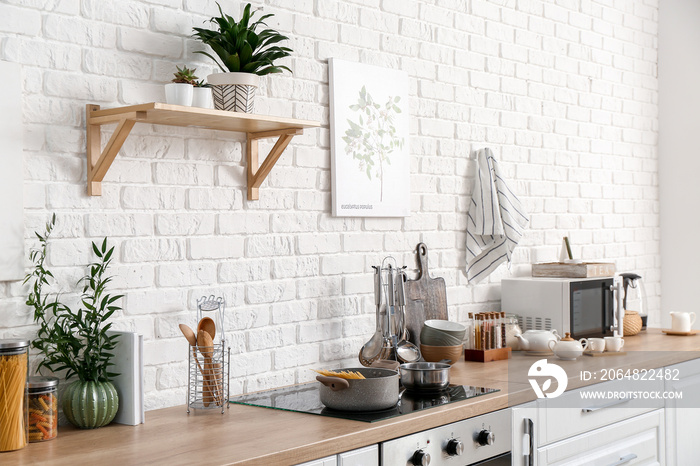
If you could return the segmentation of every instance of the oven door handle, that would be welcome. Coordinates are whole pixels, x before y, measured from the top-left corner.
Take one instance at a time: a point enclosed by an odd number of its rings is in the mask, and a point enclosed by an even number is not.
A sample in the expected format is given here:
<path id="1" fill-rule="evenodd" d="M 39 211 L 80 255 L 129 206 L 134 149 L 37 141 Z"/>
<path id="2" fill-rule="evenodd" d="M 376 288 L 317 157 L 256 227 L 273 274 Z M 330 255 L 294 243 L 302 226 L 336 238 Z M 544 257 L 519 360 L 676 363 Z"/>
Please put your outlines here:
<path id="1" fill-rule="evenodd" d="M 522 448 L 524 461 L 523 462 L 524 466 L 534 466 L 534 424 L 532 419 L 526 418 L 524 420 L 524 427 L 523 444 Z"/>

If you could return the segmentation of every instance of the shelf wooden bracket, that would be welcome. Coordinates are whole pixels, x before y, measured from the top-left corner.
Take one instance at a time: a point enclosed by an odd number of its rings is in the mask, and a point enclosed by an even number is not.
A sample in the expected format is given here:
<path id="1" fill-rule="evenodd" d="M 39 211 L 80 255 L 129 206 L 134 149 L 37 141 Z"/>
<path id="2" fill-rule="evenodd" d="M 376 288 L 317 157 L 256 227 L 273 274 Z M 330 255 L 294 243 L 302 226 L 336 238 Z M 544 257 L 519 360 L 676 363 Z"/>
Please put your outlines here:
<path id="1" fill-rule="evenodd" d="M 87 179 L 87 191 L 89 196 L 100 196 L 102 192 L 102 182 L 136 122 L 150 124 L 200 128 L 245 133 L 247 137 L 247 200 L 258 200 L 260 187 L 294 136 L 303 134 L 303 128 L 314 128 L 320 126 L 318 122 L 193 107 L 181 106 L 153 102 L 102 110 L 99 105 L 91 104 L 86 105 Z M 259 157 L 258 140 L 276 138 L 278 140 L 264 159 Z M 101 142 L 101 125 L 116 124 L 116 128 L 103 149 Z"/>
<path id="2" fill-rule="evenodd" d="M 259 188 L 270 172 L 272 168 L 276 163 L 291 140 L 294 136 L 303 134 L 303 130 L 299 129 L 288 129 L 290 130 L 270 131 L 251 133 L 247 133 L 247 185 L 248 183 L 247 196 L 248 200 L 259 200 Z M 258 140 L 263 139 L 273 138 L 278 137 L 277 141 L 263 161 L 260 163 L 258 147 Z"/>
<path id="3" fill-rule="evenodd" d="M 101 182 L 111 165 L 138 118 L 145 118 L 145 112 L 134 112 L 130 114 L 124 114 L 109 121 L 93 121 L 91 113 L 99 110 L 101 106 L 89 104 L 86 107 L 87 151 L 88 165 L 87 170 L 87 190 L 89 196 L 100 196 L 102 192 Z M 102 151 L 101 149 L 101 124 L 117 122 L 117 127 Z"/>

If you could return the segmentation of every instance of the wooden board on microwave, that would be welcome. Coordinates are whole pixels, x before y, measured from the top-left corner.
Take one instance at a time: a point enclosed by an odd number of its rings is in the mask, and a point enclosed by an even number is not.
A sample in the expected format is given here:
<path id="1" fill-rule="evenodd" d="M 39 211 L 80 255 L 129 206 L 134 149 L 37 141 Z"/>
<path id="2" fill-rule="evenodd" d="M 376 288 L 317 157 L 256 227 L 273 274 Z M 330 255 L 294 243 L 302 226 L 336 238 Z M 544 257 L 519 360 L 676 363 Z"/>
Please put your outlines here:
<path id="1" fill-rule="evenodd" d="M 614 276 L 616 269 L 614 263 L 609 263 L 585 262 L 576 264 L 574 263 L 567 263 L 553 262 L 551 263 L 538 263 L 532 265 L 532 277 L 539 277 L 562 278 L 580 278 L 603 277 L 610 277 Z"/>

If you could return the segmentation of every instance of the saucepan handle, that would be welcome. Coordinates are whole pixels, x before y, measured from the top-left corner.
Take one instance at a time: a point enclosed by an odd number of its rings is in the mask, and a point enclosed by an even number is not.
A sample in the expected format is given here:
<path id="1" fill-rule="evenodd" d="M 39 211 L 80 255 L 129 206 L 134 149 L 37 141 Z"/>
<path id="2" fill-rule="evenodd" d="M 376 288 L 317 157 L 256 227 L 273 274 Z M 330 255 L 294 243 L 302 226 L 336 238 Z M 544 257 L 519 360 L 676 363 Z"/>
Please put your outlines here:
<path id="1" fill-rule="evenodd" d="M 371 363 L 370 367 L 374 368 L 387 369 L 397 371 L 400 365 L 401 364 L 397 361 L 387 360 L 378 360 Z"/>
<path id="2" fill-rule="evenodd" d="M 348 380 L 342 378 L 336 377 L 332 377 L 319 375 L 316 376 L 316 380 L 328 387 L 334 391 L 338 391 L 346 389 L 350 387 Z"/>

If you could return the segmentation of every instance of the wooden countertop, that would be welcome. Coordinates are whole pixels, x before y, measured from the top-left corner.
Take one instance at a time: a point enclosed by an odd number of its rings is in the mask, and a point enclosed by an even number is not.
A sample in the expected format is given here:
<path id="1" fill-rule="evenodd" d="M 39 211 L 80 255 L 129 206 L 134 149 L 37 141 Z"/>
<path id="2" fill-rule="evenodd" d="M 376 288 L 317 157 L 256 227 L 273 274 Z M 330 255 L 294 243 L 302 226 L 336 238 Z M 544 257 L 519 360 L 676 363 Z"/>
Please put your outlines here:
<path id="1" fill-rule="evenodd" d="M 61 426 L 57 440 L 32 444 L 17 452 L 0 453 L 0 463 L 21 465 L 38 463 L 56 465 L 93 464 L 148 464 L 166 462 L 170 465 L 213 464 L 280 465 L 295 464 L 372 444 L 533 400 L 535 396 L 525 376 L 530 365 L 539 358 L 514 351 L 512 359 L 484 364 L 462 361 L 451 368 L 451 383 L 499 388 L 500 392 L 374 423 L 354 421 L 233 404 L 223 416 L 218 410 L 194 411 L 187 415 L 184 405 L 147 412 L 145 425 L 135 426 L 112 425 L 94 430 L 81 430 Z M 688 337 L 666 336 L 656 329 L 650 329 L 636 336 L 625 338 L 626 355 L 603 357 L 582 356 L 575 361 L 556 361 L 569 375 L 569 390 L 594 382 L 582 383 L 578 377 L 579 371 L 615 368 L 656 368 L 700 357 L 700 336 Z M 509 376 L 518 382 L 508 383 Z"/>

